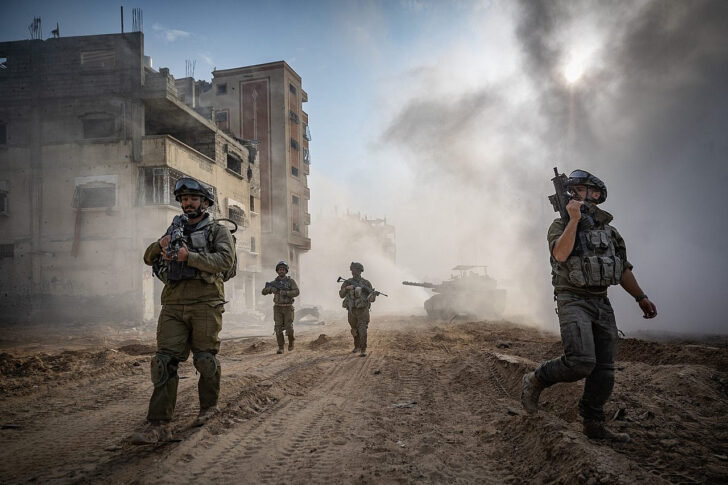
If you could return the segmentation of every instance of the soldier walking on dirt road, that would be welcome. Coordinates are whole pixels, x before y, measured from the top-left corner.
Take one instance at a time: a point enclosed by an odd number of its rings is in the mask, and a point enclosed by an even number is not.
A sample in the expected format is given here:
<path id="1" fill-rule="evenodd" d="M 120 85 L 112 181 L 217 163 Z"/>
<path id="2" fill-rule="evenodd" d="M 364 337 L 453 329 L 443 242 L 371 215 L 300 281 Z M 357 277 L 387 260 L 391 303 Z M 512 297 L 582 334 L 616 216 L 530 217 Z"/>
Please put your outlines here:
<path id="1" fill-rule="evenodd" d="M 274 320 L 274 330 L 276 335 L 278 347 L 277 354 L 283 354 L 285 342 L 284 329 L 289 340 L 288 351 L 294 351 L 294 331 L 293 326 L 294 314 L 293 299 L 300 294 L 299 288 L 294 280 L 287 275 L 289 267 L 285 261 L 281 261 L 277 264 L 275 269 L 278 275 L 275 280 L 266 284 L 262 291 L 262 295 L 274 294 L 274 306 L 273 310 Z"/>
<path id="2" fill-rule="evenodd" d="M 551 255 L 552 275 L 564 353 L 561 357 L 542 363 L 535 371 L 524 375 L 521 399 L 524 410 L 532 414 L 537 412 L 539 396 L 543 389 L 559 382 L 573 382 L 586 378 L 583 395 L 579 403 L 579 414 L 583 417 L 583 433 L 590 438 L 629 441 L 629 434 L 615 433 L 605 427 L 604 405 L 611 394 L 614 382 L 614 365 L 618 340 L 618 332 L 614 315 L 607 293 L 608 286 L 619 284 L 637 301 L 645 319 L 657 317 L 656 307 L 642 291 L 632 271 L 633 265 L 628 262 L 625 242 L 615 228 L 609 224 L 614 217 L 596 206 L 607 198 L 606 186 L 600 179 L 583 170 L 575 170 L 564 183 L 571 198 L 565 208 L 568 215 L 553 221 L 547 235 Z"/>
<path id="3" fill-rule="evenodd" d="M 182 178 L 176 183 L 174 194 L 185 214 L 176 217 L 166 235 L 148 247 L 144 255 L 144 263 L 154 267 L 154 272 L 165 284 L 161 297 L 162 308 L 157 325 L 157 351 L 151 362 L 151 375 L 154 386 L 147 415 L 149 426 L 145 431 L 133 434 L 131 441 L 138 444 L 159 442 L 171 439 L 170 422 L 174 414 L 179 378 L 177 371 L 179 362 L 186 360 L 192 350 L 194 365 L 200 375 L 198 384 L 200 411 L 194 425 L 202 425 L 216 413 L 220 388 L 221 368 L 216 356 L 220 347 L 219 333 L 222 327 L 223 305 L 225 301 L 223 281 L 229 277 L 234 266 L 234 241 L 229 229 L 216 221 L 208 210 L 215 202 L 214 197 L 207 187 L 192 178 Z"/>
<path id="4" fill-rule="evenodd" d="M 367 332 L 370 319 L 370 314 L 369 310 L 372 302 L 376 300 L 376 292 L 372 291 L 373 287 L 369 281 L 360 276 L 364 269 L 363 264 L 356 262 L 351 262 L 350 269 L 353 277 L 344 281 L 339 291 L 339 295 L 343 300 L 342 306 L 348 310 L 348 321 L 351 327 L 351 332 L 354 339 L 354 348 L 352 352 L 357 353 L 362 357 L 366 357 L 367 339 Z"/>

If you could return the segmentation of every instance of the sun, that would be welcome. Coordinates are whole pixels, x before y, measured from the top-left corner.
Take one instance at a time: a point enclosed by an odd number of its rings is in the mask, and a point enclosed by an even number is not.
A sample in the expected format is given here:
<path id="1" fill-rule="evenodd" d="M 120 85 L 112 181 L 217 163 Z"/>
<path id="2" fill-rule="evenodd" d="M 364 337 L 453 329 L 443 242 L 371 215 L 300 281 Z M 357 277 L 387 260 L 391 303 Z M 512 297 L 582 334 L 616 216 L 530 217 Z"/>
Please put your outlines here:
<path id="1" fill-rule="evenodd" d="M 563 74 L 565 79 L 568 84 L 575 84 L 582 77 L 584 73 L 585 67 L 584 63 L 579 61 L 575 59 L 573 59 L 565 66 Z"/>

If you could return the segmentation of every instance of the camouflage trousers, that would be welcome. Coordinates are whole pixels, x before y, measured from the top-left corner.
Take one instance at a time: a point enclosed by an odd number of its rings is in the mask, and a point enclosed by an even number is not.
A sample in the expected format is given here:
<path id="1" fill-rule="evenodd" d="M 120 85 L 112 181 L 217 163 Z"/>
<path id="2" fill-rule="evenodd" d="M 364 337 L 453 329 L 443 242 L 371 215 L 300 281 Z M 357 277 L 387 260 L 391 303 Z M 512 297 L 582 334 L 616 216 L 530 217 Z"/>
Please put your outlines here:
<path id="1" fill-rule="evenodd" d="M 163 306 L 159 316 L 157 331 L 157 352 L 152 359 L 152 378 L 154 389 L 150 400 L 147 419 L 151 421 L 168 421 L 172 419 L 175 410 L 179 378 L 177 371 L 179 362 L 186 361 L 192 350 L 194 366 L 199 373 L 198 390 L 201 410 L 217 405 L 220 388 L 221 368 L 216 356 L 220 348 L 220 340 L 218 336 L 222 326 L 222 314 L 224 310 L 222 302 L 204 302 L 186 305 L 179 304 Z"/>
<path id="2" fill-rule="evenodd" d="M 586 378 L 584 391 L 579 404 L 579 414 L 587 420 L 605 421 L 604 405 L 611 394 L 614 383 L 614 373 L 618 339 L 618 332 L 614 315 L 609 299 L 605 297 L 584 297 L 569 293 L 561 293 L 556 297 L 561 337 L 564 353 L 561 357 L 542 363 L 536 370 L 536 376 L 544 385 L 549 386 L 559 382 L 574 382 Z"/>
<path id="3" fill-rule="evenodd" d="M 354 338 L 354 344 L 356 348 L 365 349 L 367 348 L 367 333 L 370 316 L 369 308 L 353 308 L 348 311 L 348 319 L 351 329 L 351 333 Z"/>
<path id="4" fill-rule="evenodd" d="M 294 340 L 294 334 L 293 323 L 295 310 L 292 305 L 285 306 L 283 305 L 274 305 L 273 313 L 274 319 L 274 329 L 279 347 L 283 347 L 285 340 L 283 332 L 285 332 L 290 342 Z"/>

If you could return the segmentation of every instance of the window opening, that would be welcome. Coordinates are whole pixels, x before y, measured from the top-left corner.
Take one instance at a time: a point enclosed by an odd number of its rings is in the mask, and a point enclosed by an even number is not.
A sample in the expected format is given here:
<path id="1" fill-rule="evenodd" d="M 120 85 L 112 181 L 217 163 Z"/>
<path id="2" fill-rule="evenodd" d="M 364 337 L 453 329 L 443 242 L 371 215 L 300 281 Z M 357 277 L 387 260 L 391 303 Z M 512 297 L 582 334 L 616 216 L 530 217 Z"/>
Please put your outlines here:
<path id="1" fill-rule="evenodd" d="M 298 177 L 299 175 L 299 171 L 297 167 L 293 166 L 291 168 L 291 174 L 294 176 Z"/>
<path id="2" fill-rule="evenodd" d="M 256 252 L 256 242 L 255 237 L 251 236 L 250 245 L 250 251 L 252 252 Z"/>
<path id="3" fill-rule="evenodd" d="M 8 58 L 6 57 L 0 56 L 0 71 L 4 70 L 8 68 Z"/>
<path id="4" fill-rule="evenodd" d="M 228 110 L 221 110 L 215 112 L 215 122 L 218 128 L 224 131 L 229 131 L 229 121 Z"/>
<path id="5" fill-rule="evenodd" d="M 251 195 L 249 198 L 249 202 L 250 210 L 251 212 L 255 211 L 255 200 L 254 196 Z"/>
<path id="6" fill-rule="evenodd" d="M 299 145 L 298 141 L 292 138 L 291 137 L 290 144 L 291 148 L 295 149 L 293 150 L 297 150 L 299 149 Z"/>
<path id="7" fill-rule="evenodd" d="M 297 94 L 297 90 L 295 86 L 294 85 L 289 83 L 289 89 L 290 93 L 295 95 Z"/>
<path id="8" fill-rule="evenodd" d="M 227 93 L 227 84 L 225 83 L 223 84 L 218 84 L 217 87 L 217 92 L 216 90 L 217 95 L 222 95 Z"/>
<path id="9" fill-rule="evenodd" d="M 3 122 L 0 122 L 0 144 L 6 144 L 7 142 L 7 124 Z"/>
<path id="10" fill-rule="evenodd" d="M 74 207 L 79 208 L 108 208 L 116 206 L 116 184 L 101 182 L 93 183 L 76 186 L 76 192 L 74 198 Z"/>
<path id="11" fill-rule="evenodd" d="M 8 192 L 6 191 L 0 191 L 0 215 L 7 215 L 8 213 Z"/>
<path id="12" fill-rule="evenodd" d="M 13 258 L 14 256 L 14 244 L 0 244 L 0 258 Z"/>
<path id="13" fill-rule="evenodd" d="M 242 160 L 233 155 L 229 153 L 227 155 L 227 168 L 232 171 L 238 174 L 242 175 Z"/>

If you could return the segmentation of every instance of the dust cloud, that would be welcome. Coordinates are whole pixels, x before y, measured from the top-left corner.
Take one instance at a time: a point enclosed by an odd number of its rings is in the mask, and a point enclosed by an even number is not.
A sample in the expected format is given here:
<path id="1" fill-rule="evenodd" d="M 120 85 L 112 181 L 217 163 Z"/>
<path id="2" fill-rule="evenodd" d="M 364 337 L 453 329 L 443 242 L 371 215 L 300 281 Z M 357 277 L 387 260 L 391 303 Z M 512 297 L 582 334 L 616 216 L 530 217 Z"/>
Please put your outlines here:
<path id="1" fill-rule="evenodd" d="M 313 206 L 331 207 L 338 196 L 339 207 L 382 212 L 397 228 L 398 269 L 419 279 L 446 279 L 448 269 L 458 264 L 483 264 L 508 292 L 506 317 L 556 329 L 545 232 L 556 215 L 547 201 L 554 166 L 567 173 L 579 167 L 591 171 L 607 182 L 610 197 L 602 207 L 615 215 L 615 224 L 627 241 L 628 255 L 640 284 L 661 311 L 657 320 L 644 321 L 635 302 L 619 287 L 610 291 L 620 327 L 627 331 L 646 329 L 688 332 L 724 332 L 727 328 L 714 303 L 728 286 L 724 233 L 716 213 L 728 172 L 725 166 L 728 144 L 723 134 L 728 123 L 728 52 L 727 5 L 716 2 L 677 3 L 648 1 L 575 4 L 568 2 L 497 3 L 473 19 L 475 33 L 430 56 L 382 74 L 380 90 L 383 101 L 380 132 L 371 140 L 370 153 L 377 176 L 366 176 L 356 185 L 356 196 L 336 192 L 334 180 L 312 180 Z M 314 218 L 311 232 L 315 245 L 303 263 L 323 262 L 326 254 L 339 254 L 342 261 L 365 260 L 364 251 L 355 251 L 348 240 L 326 229 Z M 569 63 L 581 63 L 582 77 L 570 85 L 563 74 Z M 388 271 L 369 263 L 372 273 Z"/>

